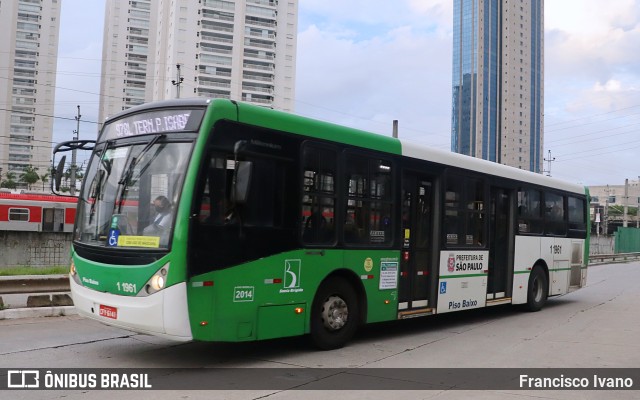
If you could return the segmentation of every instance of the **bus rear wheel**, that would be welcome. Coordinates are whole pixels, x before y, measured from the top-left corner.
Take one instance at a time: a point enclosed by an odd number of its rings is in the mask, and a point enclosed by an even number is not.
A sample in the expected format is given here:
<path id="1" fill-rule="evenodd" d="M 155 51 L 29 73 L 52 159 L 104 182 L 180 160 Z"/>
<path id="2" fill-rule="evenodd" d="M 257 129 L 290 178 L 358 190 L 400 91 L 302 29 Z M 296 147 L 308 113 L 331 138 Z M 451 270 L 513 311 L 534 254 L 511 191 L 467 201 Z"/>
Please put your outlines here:
<path id="1" fill-rule="evenodd" d="M 545 305 L 548 295 L 548 281 L 546 275 L 541 267 L 535 266 L 531 272 L 529 279 L 527 293 L 527 310 L 534 312 L 538 311 Z"/>
<path id="2" fill-rule="evenodd" d="M 359 308 L 356 293 L 353 287 L 343 279 L 336 277 L 331 277 L 322 283 L 316 294 L 312 307 L 310 326 L 311 332 L 311 338 L 314 345 L 323 350 L 329 350 L 343 347 L 354 335 L 358 325 Z"/>

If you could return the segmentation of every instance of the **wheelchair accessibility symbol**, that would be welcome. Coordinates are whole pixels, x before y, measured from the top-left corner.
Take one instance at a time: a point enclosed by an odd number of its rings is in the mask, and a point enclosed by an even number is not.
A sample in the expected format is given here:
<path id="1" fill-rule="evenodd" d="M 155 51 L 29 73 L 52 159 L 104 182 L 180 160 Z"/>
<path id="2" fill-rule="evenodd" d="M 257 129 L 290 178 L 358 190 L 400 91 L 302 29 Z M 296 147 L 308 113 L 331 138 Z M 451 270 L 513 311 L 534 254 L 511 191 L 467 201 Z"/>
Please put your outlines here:
<path id="1" fill-rule="evenodd" d="M 115 229 L 110 229 L 108 236 L 108 241 L 107 245 L 113 247 L 117 246 L 118 242 L 118 238 L 120 233 L 119 230 Z"/>
<path id="2" fill-rule="evenodd" d="M 441 282 L 440 285 L 440 294 L 445 294 L 447 290 L 447 282 Z"/>

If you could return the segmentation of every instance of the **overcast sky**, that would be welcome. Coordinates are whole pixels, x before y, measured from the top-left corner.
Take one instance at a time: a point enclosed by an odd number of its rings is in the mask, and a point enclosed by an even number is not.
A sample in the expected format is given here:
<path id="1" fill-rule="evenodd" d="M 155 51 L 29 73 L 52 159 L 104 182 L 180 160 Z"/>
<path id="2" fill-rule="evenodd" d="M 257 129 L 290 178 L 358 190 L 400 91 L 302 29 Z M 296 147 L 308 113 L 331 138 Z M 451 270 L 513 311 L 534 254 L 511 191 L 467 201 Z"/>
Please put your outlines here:
<path id="1" fill-rule="evenodd" d="M 392 120 L 399 119 L 400 138 L 446 150 L 450 149 L 451 126 L 452 32 L 452 0 L 300 0 L 295 113 L 391 136 Z M 551 150 L 551 174 L 555 177 L 587 185 L 624 183 L 625 177 L 637 181 L 640 174 L 640 0 L 545 0 L 545 105 L 544 156 Z M 62 0 L 62 8 L 55 115 L 72 120 L 55 119 L 54 140 L 69 140 L 75 125 L 76 106 L 80 104 L 83 123 L 80 128 L 80 138 L 95 138 L 98 115 L 100 64 L 104 18 L 104 1 Z"/>

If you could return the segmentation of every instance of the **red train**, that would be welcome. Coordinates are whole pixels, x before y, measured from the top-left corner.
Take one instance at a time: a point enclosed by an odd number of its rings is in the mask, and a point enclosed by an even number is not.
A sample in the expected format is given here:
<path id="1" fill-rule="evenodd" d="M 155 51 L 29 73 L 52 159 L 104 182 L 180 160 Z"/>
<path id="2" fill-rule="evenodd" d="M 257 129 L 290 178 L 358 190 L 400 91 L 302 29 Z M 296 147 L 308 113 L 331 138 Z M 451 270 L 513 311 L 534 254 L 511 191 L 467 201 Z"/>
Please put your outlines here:
<path id="1" fill-rule="evenodd" d="M 62 197 L 54 195 L 42 194 L 20 194 L 0 192 L 0 231 L 25 231 L 48 232 L 72 232 L 76 213 L 76 209 L 77 199 L 70 197 Z"/>

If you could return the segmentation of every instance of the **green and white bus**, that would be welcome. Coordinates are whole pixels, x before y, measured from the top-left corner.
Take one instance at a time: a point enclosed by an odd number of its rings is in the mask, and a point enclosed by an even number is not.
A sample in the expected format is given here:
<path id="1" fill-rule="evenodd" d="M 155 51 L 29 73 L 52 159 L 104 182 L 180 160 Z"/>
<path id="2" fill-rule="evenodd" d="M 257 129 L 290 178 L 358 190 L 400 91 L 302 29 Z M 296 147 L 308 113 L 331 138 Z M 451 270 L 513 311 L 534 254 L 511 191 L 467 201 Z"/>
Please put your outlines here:
<path id="1" fill-rule="evenodd" d="M 70 276 L 72 298 L 79 313 L 107 324 L 176 340 L 239 342 L 309 334 L 315 344 L 324 350 L 343 346 L 363 324 L 425 316 L 506 304 L 521 304 L 538 311 L 550 296 L 562 295 L 585 286 L 588 260 L 588 193 L 584 187 L 478 159 L 423 147 L 404 141 L 228 100 L 186 99 L 145 104 L 108 118 L 96 142 L 65 142 L 53 152 L 93 148 L 79 197 L 73 240 Z"/>

